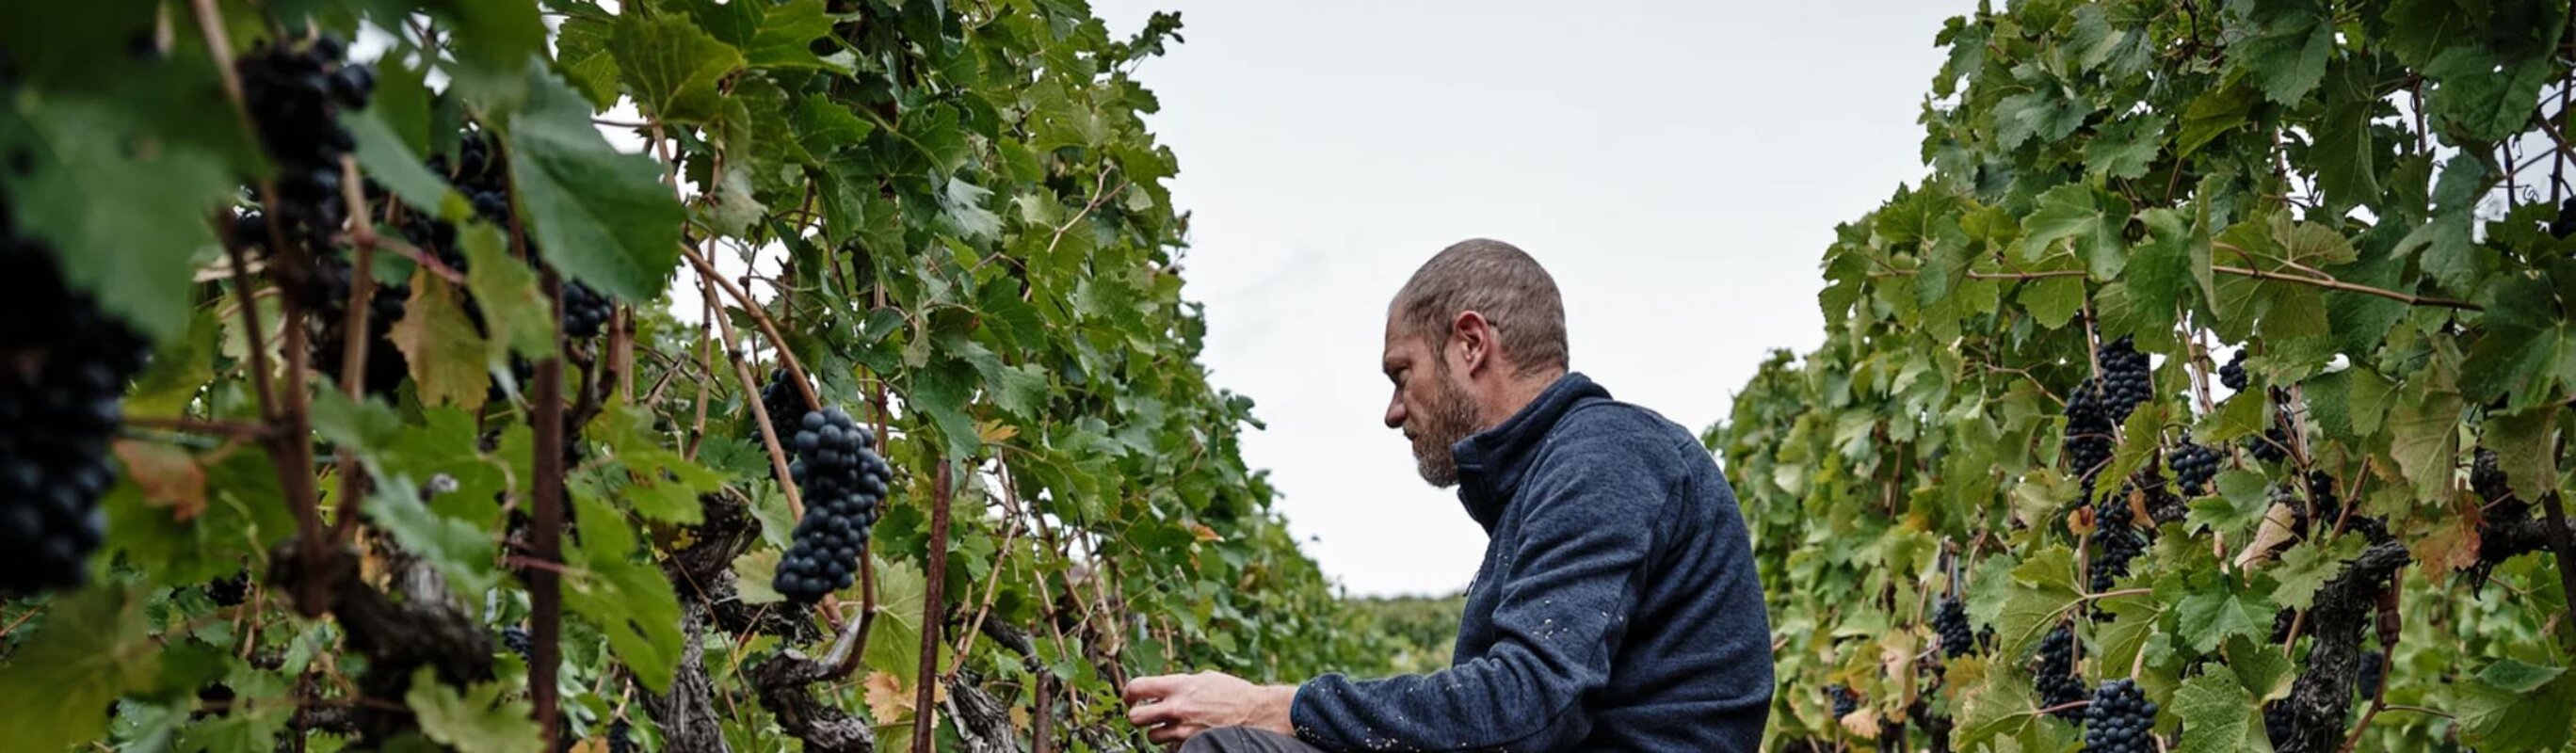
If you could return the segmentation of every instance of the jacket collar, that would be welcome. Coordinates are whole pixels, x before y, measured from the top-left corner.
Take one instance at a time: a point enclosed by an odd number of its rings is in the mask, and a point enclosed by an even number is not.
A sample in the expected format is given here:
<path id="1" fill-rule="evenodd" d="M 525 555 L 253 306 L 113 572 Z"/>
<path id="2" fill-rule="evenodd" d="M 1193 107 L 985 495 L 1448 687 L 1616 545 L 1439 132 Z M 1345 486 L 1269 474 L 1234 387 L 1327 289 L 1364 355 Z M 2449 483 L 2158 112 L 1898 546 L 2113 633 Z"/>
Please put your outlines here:
<path id="1" fill-rule="evenodd" d="M 1469 515 L 1491 534 L 1505 507 L 1523 483 L 1529 461 L 1550 431 L 1574 404 L 1589 397 L 1609 398 L 1609 392 L 1579 372 L 1568 372 L 1508 419 L 1495 426 L 1465 438 L 1451 447 L 1459 472 L 1459 496 Z"/>

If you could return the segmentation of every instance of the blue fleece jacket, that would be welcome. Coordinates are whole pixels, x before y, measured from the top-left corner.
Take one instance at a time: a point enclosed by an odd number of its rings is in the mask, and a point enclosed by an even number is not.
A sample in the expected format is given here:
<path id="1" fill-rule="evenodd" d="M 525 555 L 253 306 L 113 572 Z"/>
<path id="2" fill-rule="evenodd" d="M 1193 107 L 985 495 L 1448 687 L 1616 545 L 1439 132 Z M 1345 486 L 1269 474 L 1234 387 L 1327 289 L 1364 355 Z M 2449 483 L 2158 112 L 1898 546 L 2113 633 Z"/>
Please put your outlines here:
<path id="1" fill-rule="evenodd" d="M 1760 745 L 1773 681 L 1769 628 L 1745 526 L 1732 492 L 1713 459 L 1687 430 L 1646 409 L 1612 400 L 1606 390 L 1579 373 L 1569 373 L 1509 420 L 1456 444 L 1461 501 L 1491 539 L 1466 602 L 1451 668 L 1428 674 L 1368 680 L 1326 674 L 1299 687 L 1291 717 L 1300 739 L 1333 751 L 1645 751 L 1666 752 L 1753 751 Z"/>

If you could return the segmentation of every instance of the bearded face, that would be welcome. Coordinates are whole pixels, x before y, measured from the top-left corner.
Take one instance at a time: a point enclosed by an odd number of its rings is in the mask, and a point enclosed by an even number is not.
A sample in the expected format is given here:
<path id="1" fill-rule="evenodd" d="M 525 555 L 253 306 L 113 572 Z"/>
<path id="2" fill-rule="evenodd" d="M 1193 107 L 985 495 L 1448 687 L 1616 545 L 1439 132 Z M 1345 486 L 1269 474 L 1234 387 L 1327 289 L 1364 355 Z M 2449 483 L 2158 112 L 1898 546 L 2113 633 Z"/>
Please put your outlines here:
<path id="1" fill-rule="evenodd" d="M 1462 388 L 1455 384 L 1445 360 L 1435 360 L 1434 372 L 1418 404 L 1408 411 L 1403 430 L 1411 442 L 1419 473 L 1428 483 L 1445 489 L 1458 483 L 1458 469 L 1453 450 L 1454 445 L 1477 431 L 1475 410 Z"/>

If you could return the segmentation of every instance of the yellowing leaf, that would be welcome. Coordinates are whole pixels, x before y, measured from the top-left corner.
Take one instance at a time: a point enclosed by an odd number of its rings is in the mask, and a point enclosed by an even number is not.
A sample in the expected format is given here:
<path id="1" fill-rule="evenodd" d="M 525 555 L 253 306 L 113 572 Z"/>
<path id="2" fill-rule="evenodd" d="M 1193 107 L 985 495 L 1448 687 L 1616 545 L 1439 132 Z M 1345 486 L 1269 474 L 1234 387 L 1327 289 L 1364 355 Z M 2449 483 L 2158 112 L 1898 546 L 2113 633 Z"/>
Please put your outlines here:
<path id="1" fill-rule="evenodd" d="M 469 410 L 481 407 L 488 393 L 490 378 L 486 364 L 489 346 L 461 309 L 460 295 L 445 279 L 424 271 L 415 272 L 403 318 L 395 322 L 388 337 L 405 356 L 422 402 L 432 406 L 454 405 Z"/>

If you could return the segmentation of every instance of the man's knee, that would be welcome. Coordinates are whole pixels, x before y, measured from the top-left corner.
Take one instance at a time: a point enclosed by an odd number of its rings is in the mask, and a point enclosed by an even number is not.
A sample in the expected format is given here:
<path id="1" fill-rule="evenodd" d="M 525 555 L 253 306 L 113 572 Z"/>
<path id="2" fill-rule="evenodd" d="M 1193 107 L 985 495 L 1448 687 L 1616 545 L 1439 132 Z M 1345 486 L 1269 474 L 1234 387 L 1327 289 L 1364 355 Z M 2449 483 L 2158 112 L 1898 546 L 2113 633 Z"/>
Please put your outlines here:
<path id="1" fill-rule="evenodd" d="M 1280 735 L 1241 727 L 1226 727 L 1209 730 L 1192 737 L 1182 747 L 1179 753 L 1291 753 L 1302 748 L 1287 746 L 1276 740 Z"/>

